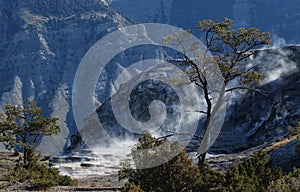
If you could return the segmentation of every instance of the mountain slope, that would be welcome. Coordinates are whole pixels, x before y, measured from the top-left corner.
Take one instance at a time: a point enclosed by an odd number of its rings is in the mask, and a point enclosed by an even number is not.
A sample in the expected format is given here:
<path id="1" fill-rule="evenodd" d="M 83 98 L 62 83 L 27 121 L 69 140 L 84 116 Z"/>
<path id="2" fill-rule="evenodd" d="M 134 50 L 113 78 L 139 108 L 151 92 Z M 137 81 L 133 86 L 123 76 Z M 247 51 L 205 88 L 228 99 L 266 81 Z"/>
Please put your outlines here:
<path id="1" fill-rule="evenodd" d="M 256 50 L 254 57 L 247 62 L 253 66 L 258 65 L 257 69 L 264 77 L 263 81 L 256 87 L 266 92 L 267 96 L 265 96 L 260 93 L 246 91 L 227 93 L 227 107 L 225 119 L 222 130 L 210 152 L 215 153 L 237 153 L 254 147 L 279 141 L 288 136 L 290 132 L 288 126 L 295 126 L 300 119 L 300 113 L 299 109 L 300 101 L 300 45 L 293 45 L 275 49 Z M 176 101 L 177 93 L 172 91 L 167 85 L 161 84 L 157 84 L 152 81 L 146 81 L 142 83 L 130 94 L 129 107 L 133 116 L 139 121 L 144 122 L 148 120 L 151 112 L 149 103 L 154 100 L 159 100 L 163 102 L 169 114 L 160 128 L 167 130 L 191 133 L 188 129 L 191 129 L 191 122 L 184 120 L 185 125 L 182 130 L 177 129 L 178 122 L 177 121 L 180 117 L 181 103 Z M 151 74 L 151 70 L 135 76 L 130 82 L 124 83 L 122 88 L 115 93 L 112 97 L 107 99 L 97 110 L 97 115 L 94 114 L 86 120 L 86 125 L 81 133 L 86 140 L 89 146 L 96 146 L 100 144 L 99 137 L 102 142 L 111 140 L 109 136 L 119 136 L 123 137 L 131 132 L 122 127 L 116 119 L 115 114 L 112 108 L 112 99 L 120 95 L 125 95 L 124 91 L 129 90 L 133 82 L 138 81 L 149 74 Z M 203 117 L 199 122 L 197 133 L 202 135 L 205 122 Z M 194 142 L 188 150 L 194 151 L 199 143 Z M 163 75 L 169 68 L 163 67 L 159 69 Z M 191 95 L 192 91 L 188 90 L 185 94 Z M 100 119 L 101 127 L 97 126 L 97 123 Z M 292 150 L 288 153 L 295 155 Z M 165 94 L 168 99 L 165 101 Z M 191 120 L 194 120 L 190 114 Z"/>
<path id="2" fill-rule="evenodd" d="M 62 151 L 67 139 L 69 135 L 76 132 L 76 127 L 73 120 L 71 104 L 71 97 L 73 81 L 77 68 L 86 51 L 97 41 L 112 30 L 129 24 L 130 23 L 119 14 L 113 11 L 98 0 L 85 1 L 67 0 L 52 0 L 44 1 L 34 0 L 24 1 L 20 0 L 14 1 L 6 0 L 2 0 L 0 12 L 0 39 L 0 68 L 1 72 L 0 79 L 0 104 L 3 110 L 4 104 L 21 104 L 23 99 L 32 98 L 36 99 L 38 104 L 44 108 L 44 115 L 55 117 L 59 117 L 59 124 L 62 129 L 62 133 L 56 137 L 44 137 L 39 149 L 44 152 L 57 154 Z"/>
<path id="3" fill-rule="evenodd" d="M 107 3 L 115 9 L 139 22 L 161 22 L 173 25 L 194 31 L 198 21 L 205 19 L 222 20 L 226 17 L 230 18 L 236 21 L 236 27 L 255 27 L 271 33 L 278 44 L 291 43 L 299 43 L 300 41 L 299 35 L 300 31 L 300 14 L 299 10 L 300 4 L 299 0 L 290 0 L 284 4 L 279 0 L 266 1 L 256 0 L 229 0 L 225 1 L 221 0 L 188 0 L 184 1 L 180 0 L 141 0 L 137 1 L 131 0 L 106 0 Z"/>
<path id="4" fill-rule="evenodd" d="M 53 0 L 43 1 L 35 0 L 21 1 L 0 0 L 0 73 L 0 110 L 4 109 L 4 104 L 21 104 L 24 99 L 33 97 L 44 110 L 45 116 L 59 117 L 62 133 L 56 137 L 44 137 L 39 148 L 44 153 L 56 154 L 60 152 L 71 143 L 70 137 L 78 132 L 74 121 L 71 103 L 73 81 L 78 65 L 88 49 L 102 37 L 118 28 L 132 23 L 99 0 L 82 1 L 70 0 Z M 299 46 L 289 46 L 284 48 L 257 51 L 257 56 L 252 62 L 264 62 L 263 67 L 259 69 L 266 75 L 264 82 L 259 86 L 269 92 L 269 98 L 265 98 L 258 94 L 248 93 L 242 97 L 236 96 L 228 107 L 228 111 L 221 135 L 212 149 L 216 153 L 224 152 L 228 153 L 237 152 L 266 142 L 270 142 L 283 138 L 289 133 L 287 126 L 292 125 L 299 119 L 299 63 Z M 164 22 L 184 26 L 196 25 L 194 20 L 209 17 L 220 18 L 228 14 L 235 14 L 235 19 L 241 14 L 248 18 L 237 19 L 238 23 L 251 26 L 258 22 L 263 6 L 276 7 L 279 1 L 266 1 L 260 4 L 257 0 L 249 1 L 247 5 L 244 1 L 219 2 L 215 7 L 213 3 L 206 3 L 205 12 L 201 6 L 203 1 L 190 0 L 184 3 L 174 0 L 170 1 L 156 0 L 145 5 L 152 5 L 144 7 L 142 1 L 135 4 L 133 0 L 125 0 L 121 2 L 117 0 L 104 2 L 120 10 L 131 8 L 129 16 L 136 17 L 142 21 Z M 125 64 L 121 66 L 116 63 L 108 68 L 100 78 L 96 93 L 103 105 L 98 108 L 96 118 L 102 118 L 112 133 L 123 134 L 124 130 L 114 121 L 110 101 L 110 91 L 103 87 L 109 84 L 111 79 L 116 78 L 114 73 L 122 71 L 127 65 L 142 59 L 158 59 L 165 56 L 156 51 L 145 48 L 119 54 L 119 58 Z M 148 100 L 161 96 L 168 95 L 172 92 L 165 92 L 161 94 L 156 92 L 155 94 L 148 96 L 133 95 L 136 99 L 132 108 L 137 117 L 145 121 L 149 119 Z M 282 5 L 281 14 L 292 13 L 290 18 L 291 26 L 298 24 L 294 22 L 299 16 L 290 5 Z M 256 12 L 247 16 L 249 9 L 247 9 L 248 4 L 254 7 L 259 7 Z M 294 30 L 285 34 L 292 38 L 298 36 L 294 34 L 299 29 L 295 26 Z M 219 14 L 215 16 L 209 11 L 213 9 L 220 9 Z M 136 93 L 148 94 L 142 90 L 153 90 L 145 88 L 141 90 L 136 89 Z M 89 135 L 102 137 L 102 133 L 94 135 L 92 131 Z M 278 29 L 284 29 L 282 23 L 278 25 Z M 140 6 L 140 12 L 133 11 Z M 274 23 L 270 22 L 271 29 L 278 30 L 272 27 Z M 264 25 L 263 20 L 258 25 Z M 265 17 L 272 18 L 272 14 Z M 199 133 L 201 124 L 203 120 L 199 124 Z M 145 8 L 148 12 L 142 12 Z M 172 112 L 172 106 L 168 110 Z M 145 16 L 139 14 L 149 14 Z"/>

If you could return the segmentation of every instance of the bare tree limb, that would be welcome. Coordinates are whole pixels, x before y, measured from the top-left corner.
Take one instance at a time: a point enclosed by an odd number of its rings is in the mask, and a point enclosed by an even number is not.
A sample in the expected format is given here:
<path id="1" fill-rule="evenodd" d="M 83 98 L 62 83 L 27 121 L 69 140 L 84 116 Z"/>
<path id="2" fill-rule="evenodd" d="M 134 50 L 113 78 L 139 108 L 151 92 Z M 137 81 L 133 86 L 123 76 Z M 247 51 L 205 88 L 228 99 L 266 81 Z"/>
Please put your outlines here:
<path id="1" fill-rule="evenodd" d="M 246 90 L 253 91 L 259 93 L 264 96 L 267 97 L 269 97 L 267 93 L 265 93 L 265 91 L 258 89 L 246 87 L 240 86 L 241 87 L 236 87 L 225 90 L 225 92 L 231 92 L 235 90 Z"/>

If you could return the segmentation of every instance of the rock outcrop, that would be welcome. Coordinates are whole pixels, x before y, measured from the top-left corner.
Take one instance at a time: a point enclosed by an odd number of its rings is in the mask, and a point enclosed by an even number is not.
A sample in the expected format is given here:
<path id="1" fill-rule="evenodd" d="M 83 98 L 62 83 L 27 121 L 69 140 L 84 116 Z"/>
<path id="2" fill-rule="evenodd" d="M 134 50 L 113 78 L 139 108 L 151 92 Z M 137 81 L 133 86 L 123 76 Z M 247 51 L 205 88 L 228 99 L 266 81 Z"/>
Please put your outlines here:
<path id="1" fill-rule="evenodd" d="M 22 104 L 23 100 L 29 98 L 37 100 L 37 104 L 44 108 L 43 114 L 47 116 L 59 117 L 59 125 L 62 129 L 61 134 L 55 137 L 44 137 L 39 148 L 43 153 L 57 154 L 63 151 L 65 145 L 70 135 L 76 134 L 77 129 L 73 119 L 71 102 L 73 81 L 78 65 L 88 49 L 96 42 L 105 35 L 112 31 L 129 24 L 130 22 L 98 0 L 84 1 L 49 0 L 45 1 L 33 0 L 24 1 L 20 0 L 13 1 L 7 0 L 0 0 L 0 59 L 0 105 L 3 110 L 5 104 Z"/>

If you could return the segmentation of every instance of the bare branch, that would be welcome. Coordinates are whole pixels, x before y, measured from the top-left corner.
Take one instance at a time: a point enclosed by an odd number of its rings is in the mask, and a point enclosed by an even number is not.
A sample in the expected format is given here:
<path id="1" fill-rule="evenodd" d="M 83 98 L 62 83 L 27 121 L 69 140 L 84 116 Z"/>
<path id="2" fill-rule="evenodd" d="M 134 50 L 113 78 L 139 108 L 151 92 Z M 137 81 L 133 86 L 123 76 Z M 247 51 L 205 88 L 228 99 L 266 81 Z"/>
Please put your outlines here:
<path id="1" fill-rule="evenodd" d="M 225 92 L 231 92 L 235 90 L 246 90 L 253 91 L 259 93 L 264 96 L 267 97 L 269 97 L 268 94 L 263 91 L 263 90 L 252 88 L 241 86 L 240 87 L 236 87 L 225 90 Z"/>
<path id="2" fill-rule="evenodd" d="M 167 133 L 169 132 L 171 134 L 157 138 L 157 140 L 165 139 L 173 136 L 188 136 L 195 137 L 199 140 L 201 140 L 204 138 L 200 136 L 195 134 L 186 133 L 182 133 L 170 131 L 163 131 Z"/>
<path id="3" fill-rule="evenodd" d="M 187 110 L 184 112 L 196 112 L 200 113 L 207 114 L 207 112 L 199 110 Z"/>

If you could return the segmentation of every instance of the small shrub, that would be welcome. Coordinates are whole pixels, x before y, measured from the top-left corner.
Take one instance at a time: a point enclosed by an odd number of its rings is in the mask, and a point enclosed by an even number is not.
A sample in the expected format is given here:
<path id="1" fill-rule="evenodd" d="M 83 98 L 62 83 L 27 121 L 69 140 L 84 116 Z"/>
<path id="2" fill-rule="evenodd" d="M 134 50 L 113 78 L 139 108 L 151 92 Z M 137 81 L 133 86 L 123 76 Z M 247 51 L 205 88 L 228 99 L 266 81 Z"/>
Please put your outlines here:
<path id="1" fill-rule="evenodd" d="M 68 176 L 64 176 L 59 174 L 59 170 L 55 168 L 49 168 L 44 164 L 40 162 L 38 156 L 33 153 L 32 154 L 32 159 L 30 162 L 30 164 L 24 165 L 22 160 L 19 160 L 12 171 L 5 177 L 10 181 L 27 182 L 32 188 L 37 189 L 43 189 L 54 186 L 72 186 L 77 184 L 77 180 L 72 179 Z"/>
<path id="2" fill-rule="evenodd" d="M 56 186 L 58 185 L 57 182 L 53 181 L 54 180 L 39 179 L 37 180 L 30 180 L 29 183 L 30 183 L 32 188 L 35 189 L 45 190 L 46 189 L 50 187 Z"/>
<path id="3" fill-rule="evenodd" d="M 140 186 L 135 185 L 135 183 L 131 182 L 126 182 L 124 186 L 122 188 L 122 192 L 144 192 L 144 190 L 142 190 Z"/>
<path id="4" fill-rule="evenodd" d="M 280 179 L 270 182 L 270 184 L 268 187 L 268 191 L 271 192 L 299 192 L 300 190 L 300 169 L 296 169 L 296 167 L 293 172 L 287 174 Z"/>
<path id="5" fill-rule="evenodd" d="M 226 177 L 226 187 L 228 191 L 236 192 L 237 191 L 243 192 L 244 191 L 250 192 L 261 191 L 265 191 L 271 181 L 278 179 L 282 177 L 282 172 L 279 168 L 272 171 L 269 167 L 268 164 L 270 160 L 270 156 L 264 151 L 260 151 L 255 154 L 248 160 L 244 162 L 240 163 L 236 165 L 227 172 Z"/>

